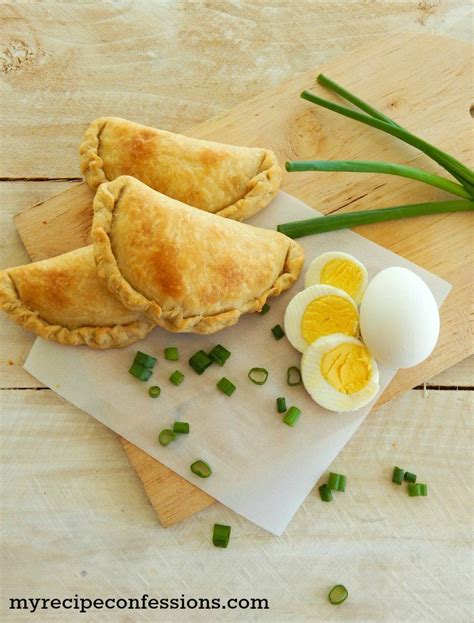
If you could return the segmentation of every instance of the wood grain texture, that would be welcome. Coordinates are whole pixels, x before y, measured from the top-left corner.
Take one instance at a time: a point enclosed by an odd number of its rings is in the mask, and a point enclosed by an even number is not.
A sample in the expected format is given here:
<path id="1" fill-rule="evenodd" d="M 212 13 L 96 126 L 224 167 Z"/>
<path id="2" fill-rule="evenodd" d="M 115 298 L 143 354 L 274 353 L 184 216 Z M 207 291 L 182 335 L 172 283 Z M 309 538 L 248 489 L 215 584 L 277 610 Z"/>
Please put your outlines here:
<path id="1" fill-rule="evenodd" d="M 431 392 L 426 400 L 420 391 L 407 392 L 368 418 L 331 467 L 348 476 L 348 489 L 331 504 L 323 504 L 315 487 L 281 538 L 274 537 L 217 503 L 168 531 L 157 525 L 155 515 L 113 433 L 48 390 L 2 392 L 0 418 L 3 443 L 1 470 L 5 527 L 2 550 L 8 569 L 2 581 L 1 619 L 22 622 L 35 620 L 23 611 L 4 613 L 10 596 L 67 597 L 77 593 L 90 598 L 155 596 L 160 597 L 263 597 L 269 599 L 270 611 L 186 611 L 178 616 L 162 611 L 101 611 L 80 616 L 86 621 L 122 622 L 143 621 L 178 621 L 290 622 L 467 623 L 471 620 L 472 570 L 470 548 L 473 505 L 470 455 L 474 398 L 473 392 Z M 430 485 L 428 498 L 409 498 L 405 489 L 389 482 L 394 463 L 411 469 Z M 231 544 L 226 551 L 217 551 L 210 542 L 214 522 L 232 525 Z M 336 581 L 346 584 L 351 594 L 343 609 L 335 610 L 326 600 L 327 591 Z M 79 616 L 51 610 L 40 612 L 40 621 L 73 622 Z"/>
<path id="2" fill-rule="evenodd" d="M 363 473 L 366 481 L 336 506 L 322 508 L 316 495 L 309 496 L 282 538 L 276 539 L 216 504 L 170 530 L 162 529 L 115 435 L 47 390 L 36 392 L 17 390 L 0 397 L 2 436 L 1 486 L 4 509 L 2 567 L 8 569 L 1 608 L 11 594 L 70 595 L 77 592 L 94 597 L 141 595 L 144 591 L 158 596 L 269 596 L 270 612 L 219 612 L 215 619 L 226 621 L 317 622 L 333 621 L 406 623 L 470 623 L 472 602 L 469 523 L 472 512 L 472 481 L 466 481 L 470 445 L 466 430 L 472 405 L 463 392 L 429 392 L 428 402 L 419 400 L 421 392 L 408 392 L 367 420 L 333 466 L 354 478 Z M 143 1 L 92 2 L 88 0 L 32 3 L 17 0 L 0 4 L 1 175 L 24 179 L 52 175 L 52 167 L 70 177 L 80 175 L 75 154 L 78 134 L 94 115 L 112 112 L 147 122 L 179 132 L 260 92 L 375 37 L 401 31 L 441 33 L 464 41 L 472 40 L 472 3 L 465 0 L 406 1 L 307 0 L 295 10 L 294 0 L 272 2 L 180 1 L 154 3 Z M 56 182 L 0 182 L 0 251 L 3 267 L 22 263 L 26 257 L 8 216 L 56 192 Z M 385 482 L 373 484 L 380 467 L 399 461 L 432 479 L 431 468 L 440 454 L 436 480 L 437 500 L 435 506 L 408 506 L 404 495 L 387 505 Z M 32 340 L 28 334 L 0 316 L 0 387 L 29 387 L 38 383 L 21 368 Z M 226 552 L 217 552 L 208 544 L 212 522 L 232 524 L 233 542 Z M 472 385 L 472 358 L 437 376 L 454 386 Z M 330 608 L 324 598 L 330 583 L 346 580 L 352 596 L 342 609 Z M 85 621 L 156 621 L 156 612 L 121 614 L 81 615 Z M 186 611 L 183 616 L 161 613 L 162 620 L 210 621 L 209 612 Z M 79 617 L 45 610 L 40 621 L 73 622 Z M 24 623 L 24 611 L 0 616 Z"/>
<path id="3" fill-rule="evenodd" d="M 471 66 L 468 45 L 437 37 L 405 35 L 378 42 L 328 64 L 318 69 L 349 87 L 365 94 L 365 98 L 390 115 L 396 108 L 396 119 L 402 124 L 417 128 L 417 132 L 464 160 L 472 156 L 462 139 L 470 131 L 469 96 L 464 90 Z M 290 158 L 303 159 L 317 153 L 321 158 L 360 158 L 378 151 L 370 158 L 411 163 L 418 159 L 427 169 L 435 169 L 425 157 L 387 137 L 326 111 L 317 109 L 297 97 L 302 88 L 311 88 L 327 96 L 323 88 L 313 86 L 316 72 L 312 70 L 188 131 L 194 136 L 242 144 L 271 146 L 282 162 Z M 432 356 L 420 366 L 399 373 L 379 401 L 379 405 L 470 355 L 474 347 L 469 313 L 473 290 L 471 275 L 474 255 L 472 214 L 454 214 L 399 221 L 395 229 L 392 222 L 359 228 L 360 233 L 427 268 L 435 271 L 455 286 L 442 310 L 442 331 L 438 347 Z M 385 176 L 350 174 L 285 174 L 283 188 L 326 213 L 390 205 L 427 200 L 444 195 L 440 191 L 401 179 L 387 180 Z M 82 184 L 17 216 L 15 222 L 31 258 L 41 259 L 87 244 L 90 221 L 90 191 Z M 184 495 L 177 483 L 181 482 L 168 469 L 129 443 L 126 451 L 143 481 L 162 522 L 168 526 L 198 510 L 201 496 L 203 508 L 212 502 L 211 498 L 188 483 L 181 484 L 190 495 Z M 423 76 L 416 71 L 420 62 L 424 68 Z"/>
<path id="4" fill-rule="evenodd" d="M 348 1 L 306 0 L 298 11 L 293 0 L 270 2 L 258 0 L 232 2 L 223 0 L 150 1 L 144 0 L 41 2 L 14 0 L 0 4 L 0 51 L 2 126 L 0 177 L 78 177 L 77 138 L 86 124 L 96 117 L 114 114 L 171 130 L 181 131 L 225 111 L 300 72 L 306 71 L 380 36 L 402 31 L 441 33 L 467 41 L 472 39 L 472 6 L 464 0 L 406 0 L 399 2 L 352 0 Z"/>

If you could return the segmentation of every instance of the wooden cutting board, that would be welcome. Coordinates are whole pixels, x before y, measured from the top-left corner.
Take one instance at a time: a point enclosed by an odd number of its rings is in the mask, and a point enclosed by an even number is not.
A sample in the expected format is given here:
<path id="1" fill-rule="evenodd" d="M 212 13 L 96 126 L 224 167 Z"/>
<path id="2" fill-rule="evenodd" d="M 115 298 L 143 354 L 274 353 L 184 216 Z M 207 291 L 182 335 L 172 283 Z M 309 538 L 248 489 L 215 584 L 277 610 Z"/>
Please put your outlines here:
<path id="1" fill-rule="evenodd" d="M 470 47 L 466 44 L 435 36 L 401 34 L 379 41 L 303 74 L 186 132 L 190 136 L 244 145 L 266 146 L 274 150 L 282 164 L 287 159 L 370 159 L 408 163 L 432 171 L 440 171 L 428 158 L 391 137 L 303 101 L 298 97 L 301 90 L 308 89 L 328 98 L 338 100 L 314 82 L 317 73 L 323 72 L 418 134 L 467 163 L 473 164 L 470 146 L 472 92 L 468 92 L 471 68 Z M 415 368 L 399 372 L 380 400 L 380 404 L 421 383 L 471 354 L 474 350 L 469 315 L 473 292 L 472 276 L 474 240 L 474 215 L 463 213 L 419 218 L 356 228 L 358 232 L 448 280 L 455 287 L 442 309 L 442 330 L 437 349 L 427 361 Z M 441 199 L 447 196 L 442 191 L 400 178 L 368 174 L 330 173 L 285 173 L 282 188 L 325 214 Z M 89 244 L 92 194 L 83 182 L 74 187 L 20 213 L 13 220 L 32 260 L 44 259 Z M 169 526 L 212 503 L 213 499 L 125 440 L 121 440 L 163 525 Z M 154 125 L 160 126 L 159 111 Z M 140 110 L 134 120 L 140 122 Z"/>

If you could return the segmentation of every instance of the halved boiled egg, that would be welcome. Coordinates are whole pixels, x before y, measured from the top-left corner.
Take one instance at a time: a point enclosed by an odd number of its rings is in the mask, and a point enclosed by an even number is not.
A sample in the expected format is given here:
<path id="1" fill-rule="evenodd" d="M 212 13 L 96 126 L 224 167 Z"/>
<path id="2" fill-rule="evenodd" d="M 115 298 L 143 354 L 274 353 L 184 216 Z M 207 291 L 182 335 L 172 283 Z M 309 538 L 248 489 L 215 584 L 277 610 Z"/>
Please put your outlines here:
<path id="1" fill-rule="evenodd" d="M 317 284 L 326 284 L 343 290 L 351 296 L 357 305 L 360 303 L 368 282 L 367 270 L 364 265 L 351 255 L 340 252 L 327 252 L 314 259 L 307 270 L 305 278 L 305 287 Z"/>
<path id="2" fill-rule="evenodd" d="M 359 316 L 357 308 L 351 297 L 345 291 L 326 285 L 314 285 L 298 293 L 290 302 L 286 310 L 284 321 L 286 335 L 292 346 L 303 353 L 309 345 L 319 338 L 334 333 L 340 333 L 352 336 L 357 335 L 359 324 Z"/>
<path id="3" fill-rule="evenodd" d="M 310 345 L 303 354 L 301 368 L 303 385 L 316 403 L 329 410 L 340 412 L 354 411 L 364 406 L 375 397 L 379 389 L 379 373 L 376 362 L 364 344 L 354 337 L 341 334 L 332 334 L 321 338 Z"/>

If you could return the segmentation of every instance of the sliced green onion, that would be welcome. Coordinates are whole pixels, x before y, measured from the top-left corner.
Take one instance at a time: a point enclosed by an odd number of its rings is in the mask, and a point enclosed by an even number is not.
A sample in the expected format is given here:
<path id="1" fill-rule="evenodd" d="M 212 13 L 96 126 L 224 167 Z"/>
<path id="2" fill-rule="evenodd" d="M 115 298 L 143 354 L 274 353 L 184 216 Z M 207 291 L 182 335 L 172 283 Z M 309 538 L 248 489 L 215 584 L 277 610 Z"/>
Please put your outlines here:
<path id="1" fill-rule="evenodd" d="M 181 384 L 185 377 L 183 373 L 181 371 L 177 370 L 170 375 L 169 379 L 174 385 L 178 386 Z"/>
<path id="2" fill-rule="evenodd" d="M 411 483 L 415 483 L 417 478 L 416 474 L 411 473 L 409 472 L 405 472 L 404 476 L 404 480 L 407 482 Z"/>
<path id="3" fill-rule="evenodd" d="M 165 359 L 171 361 L 175 361 L 179 360 L 179 353 L 177 348 L 175 347 L 169 347 L 164 349 L 164 351 Z"/>
<path id="4" fill-rule="evenodd" d="M 296 366 L 292 366 L 288 368 L 287 373 L 287 384 L 290 386 L 296 386 L 300 385 L 302 381 L 300 369 Z"/>
<path id="5" fill-rule="evenodd" d="M 338 474 L 336 473 L 330 472 L 328 479 L 328 487 L 333 490 L 344 492 L 346 487 L 346 483 L 347 479 L 345 475 Z"/>
<path id="6" fill-rule="evenodd" d="M 170 445 L 168 444 L 176 439 L 176 435 L 172 430 L 168 429 L 164 429 L 159 433 L 158 440 L 160 444 L 160 445 L 165 446 Z"/>
<path id="7" fill-rule="evenodd" d="M 161 388 L 158 386 L 151 386 L 148 391 L 150 397 L 155 398 L 156 398 L 160 395 L 161 391 Z"/>
<path id="8" fill-rule="evenodd" d="M 285 334 L 282 328 L 279 324 L 276 324 L 271 330 L 276 340 L 280 340 Z"/>
<path id="9" fill-rule="evenodd" d="M 294 427 L 299 418 L 301 414 L 301 410 L 295 406 L 291 406 L 283 418 L 283 422 L 289 426 Z"/>
<path id="10" fill-rule="evenodd" d="M 209 352 L 209 356 L 212 361 L 222 366 L 226 363 L 227 359 L 231 356 L 231 352 L 224 347 L 222 345 L 218 344 Z"/>
<path id="11" fill-rule="evenodd" d="M 319 487 L 319 492 L 321 500 L 325 502 L 329 502 L 333 500 L 333 498 L 331 490 L 328 486 L 327 484 L 324 484 Z"/>
<path id="12" fill-rule="evenodd" d="M 188 362 L 195 372 L 200 375 L 212 364 L 212 359 L 202 350 L 201 350 L 192 355 Z"/>
<path id="13" fill-rule="evenodd" d="M 319 160 L 310 160 L 306 161 L 289 161 L 285 163 L 285 167 L 288 172 L 315 171 L 357 172 L 368 173 L 377 173 L 398 176 L 407 178 L 422 182 L 463 198 L 468 199 L 472 198 L 471 194 L 461 184 L 434 174 L 429 173 L 417 168 L 388 162 L 378 161 L 354 160 L 337 160 L 333 161 Z"/>
<path id="14" fill-rule="evenodd" d="M 428 485 L 426 484 L 418 483 L 420 490 L 420 495 L 423 496 L 427 496 L 428 494 Z"/>
<path id="15" fill-rule="evenodd" d="M 392 480 L 393 483 L 400 485 L 402 484 L 404 478 L 405 472 L 404 470 L 396 466 L 395 466 L 393 471 Z"/>
<path id="16" fill-rule="evenodd" d="M 175 421 L 173 425 L 173 432 L 179 434 L 189 434 L 190 427 L 188 422 L 179 422 Z"/>
<path id="17" fill-rule="evenodd" d="M 286 405 L 286 401 L 285 397 L 279 397 L 276 402 L 277 404 L 277 412 L 280 413 L 285 413 L 287 409 Z"/>
<path id="18" fill-rule="evenodd" d="M 262 315 L 263 315 L 267 314 L 270 309 L 270 306 L 266 303 L 265 303 L 259 313 Z"/>
<path id="19" fill-rule="evenodd" d="M 414 497 L 422 495 L 421 494 L 421 489 L 419 484 L 413 482 L 409 482 L 411 483 L 408 483 L 408 494 L 410 497 Z"/>
<path id="20" fill-rule="evenodd" d="M 228 396 L 232 395 L 236 388 L 236 386 L 229 380 L 225 377 L 224 377 L 220 379 L 216 385 L 218 389 Z"/>
<path id="21" fill-rule="evenodd" d="M 474 210 L 474 201 L 462 200 L 448 200 L 398 206 L 387 208 L 344 213 L 307 219 L 285 223 L 277 226 L 278 231 L 294 239 L 305 236 L 346 228 L 352 228 L 357 226 L 386 221 L 432 214 Z"/>
<path id="22" fill-rule="evenodd" d="M 202 478 L 208 478 L 212 474 L 212 470 L 208 463 L 202 460 L 197 460 L 190 466 L 191 472 L 198 476 Z"/>
<path id="23" fill-rule="evenodd" d="M 255 367 L 248 372 L 248 377 L 254 384 L 261 385 L 265 384 L 268 378 L 269 373 L 265 368 Z"/>
<path id="24" fill-rule="evenodd" d="M 152 374 L 152 369 L 143 366 L 135 361 L 130 368 L 129 373 L 136 378 L 141 381 L 148 381 Z"/>
<path id="25" fill-rule="evenodd" d="M 140 364 L 141 366 L 146 367 L 150 369 L 154 369 L 153 368 L 156 363 L 157 359 L 145 353 L 138 351 L 135 356 L 134 361 L 134 363 Z"/>
<path id="26" fill-rule="evenodd" d="M 214 546 L 223 548 L 227 548 L 229 542 L 231 530 L 230 526 L 218 524 L 214 524 L 213 533 L 213 542 Z"/>
<path id="27" fill-rule="evenodd" d="M 336 585 L 329 591 L 328 598 L 331 604 L 338 605 L 342 603 L 346 600 L 348 596 L 348 592 L 346 588 L 342 585 Z"/>

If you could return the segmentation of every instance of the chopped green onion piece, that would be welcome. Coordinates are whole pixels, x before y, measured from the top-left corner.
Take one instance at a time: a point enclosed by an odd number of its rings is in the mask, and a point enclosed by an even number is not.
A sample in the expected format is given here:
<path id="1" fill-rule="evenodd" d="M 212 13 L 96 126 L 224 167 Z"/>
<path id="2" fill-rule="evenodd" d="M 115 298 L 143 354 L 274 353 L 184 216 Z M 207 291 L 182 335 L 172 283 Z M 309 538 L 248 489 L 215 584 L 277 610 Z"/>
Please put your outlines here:
<path id="1" fill-rule="evenodd" d="M 333 498 L 331 490 L 328 486 L 327 484 L 324 484 L 319 487 L 319 492 L 321 500 L 325 502 L 329 502 L 333 500 Z"/>
<path id="2" fill-rule="evenodd" d="M 161 391 L 160 387 L 158 386 L 151 386 L 148 391 L 150 397 L 155 398 L 156 398 L 160 395 Z"/>
<path id="3" fill-rule="evenodd" d="M 276 340 L 280 340 L 285 334 L 281 326 L 279 324 L 275 326 L 271 329 L 271 330 Z"/>
<path id="4" fill-rule="evenodd" d="M 270 306 L 266 303 L 265 303 L 259 313 L 262 315 L 263 315 L 267 314 L 270 309 Z"/>
<path id="5" fill-rule="evenodd" d="M 231 527 L 229 526 L 218 524 L 214 524 L 213 533 L 213 542 L 214 546 L 218 547 L 227 548 L 230 539 Z"/>
<path id="6" fill-rule="evenodd" d="M 167 446 L 170 442 L 175 440 L 176 439 L 176 435 L 172 430 L 168 429 L 163 429 L 159 434 L 158 440 L 161 446 Z"/>
<path id="7" fill-rule="evenodd" d="M 165 359 L 171 361 L 175 361 L 179 360 L 179 353 L 177 348 L 175 347 L 169 347 L 164 349 L 164 351 Z"/>
<path id="8" fill-rule="evenodd" d="M 460 199 L 458 200 L 447 200 L 397 206 L 388 208 L 365 210 L 354 212 L 348 212 L 284 223 L 277 226 L 277 231 L 293 239 L 340 229 L 351 228 L 362 225 L 425 215 L 474 210 L 474 201 Z"/>
<path id="9" fill-rule="evenodd" d="M 393 471 L 392 480 L 393 483 L 400 485 L 402 484 L 404 478 L 405 472 L 404 470 L 396 466 L 395 466 Z"/>
<path id="10" fill-rule="evenodd" d="M 185 377 L 183 373 L 181 371 L 177 370 L 170 375 L 169 379 L 174 385 L 178 386 L 181 384 Z"/>
<path id="11" fill-rule="evenodd" d="M 411 473 L 409 472 L 405 472 L 404 476 L 404 480 L 407 482 L 411 483 L 415 483 L 417 478 L 416 474 Z"/>
<path id="12" fill-rule="evenodd" d="M 420 486 L 421 485 L 412 482 L 408 483 L 408 494 L 410 497 L 414 497 L 422 495 L 421 494 L 421 490 Z"/>
<path id="13" fill-rule="evenodd" d="M 348 596 L 348 592 L 346 588 L 342 585 L 336 585 L 329 591 L 328 598 L 331 604 L 338 605 L 342 603 L 346 600 Z"/>
<path id="14" fill-rule="evenodd" d="M 156 363 L 157 359 L 145 353 L 138 351 L 135 356 L 134 361 L 134 363 L 137 363 L 144 367 L 151 369 L 153 369 L 153 368 Z"/>
<path id="15" fill-rule="evenodd" d="M 229 380 L 225 377 L 224 377 L 218 381 L 217 386 L 222 392 L 228 396 L 232 395 L 236 388 L 236 386 Z"/>
<path id="16" fill-rule="evenodd" d="M 285 413 L 287 409 L 286 405 L 286 401 L 285 397 L 278 397 L 276 403 L 277 401 L 277 409 L 278 413 Z"/>
<path id="17" fill-rule="evenodd" d="M 148 381 L 152 374 L 152 370 L 136 362 L 134 362 L 130 368 L 129 373 L 141 381 Z"/>
<path id="18" fill-rule="evenodd" d="M 268 378 L 269 373 L 265 368 L 255 367 L 248 372 L 248 377 L 254 384 L 261 385 L 265 384 Z"/>
<path id="19" fill-rule="evenodd" d="M 346 476 L 331 472 L 330 472 L 328 480 L 328 487 L 333 490 L 344 492 L 345 490 L 347 480 Z"/>
<path id="20" fill-rule="evenodd" d="M 426 484 L 418 483 L 418 484 L 420 488 L 420 495 L 423 496 L 427 496 L 428 494 L 428 485 Z"/>
<path id="21" fill-rule="evenodd" d="M 300 369 L 296 366 L 292 366 L 288 368 L 287 373 L 287 382 L 289 386 L 296 386 L 300 385 L 302 381 Z"/>
<path id="22" fill-rule="evenodd" d="M 294 427 L 299 418 L 301 414 L 301 410 L 295 406 L 291 406 L 283 418 L 283 422 L 289 426 Z"/>
<path id="23" fill-rule="evenodd" d="M 208 478 L 212 474 L 212 470 L 208 463 L 202 460 L 196 460 L 190 467 L 191 471 L 196 475 L 202 478 Z"/>
<path id="24" fill-rule="evenodd" d="M 230 356 L 231 356 L 231 352 L 224 347 L 222 345 L 218 344 L 209 352 L 209 356 L 213 362 L 217 363 L 222 367 Z"/>
<path id="25" fill-rule="evenodd" d="M 173 428 L 173 432 L 175 433 L 182 434 L 189 434 L 190 427 L 188 422 L 174 422 Z"/>
<path id="26" fill-rule="evenodd" d="M 189 360 L 189 364 L 197 374 L 201 375 L 212 363 L 212 359 L 202 350 L 195 352 Z"/>

